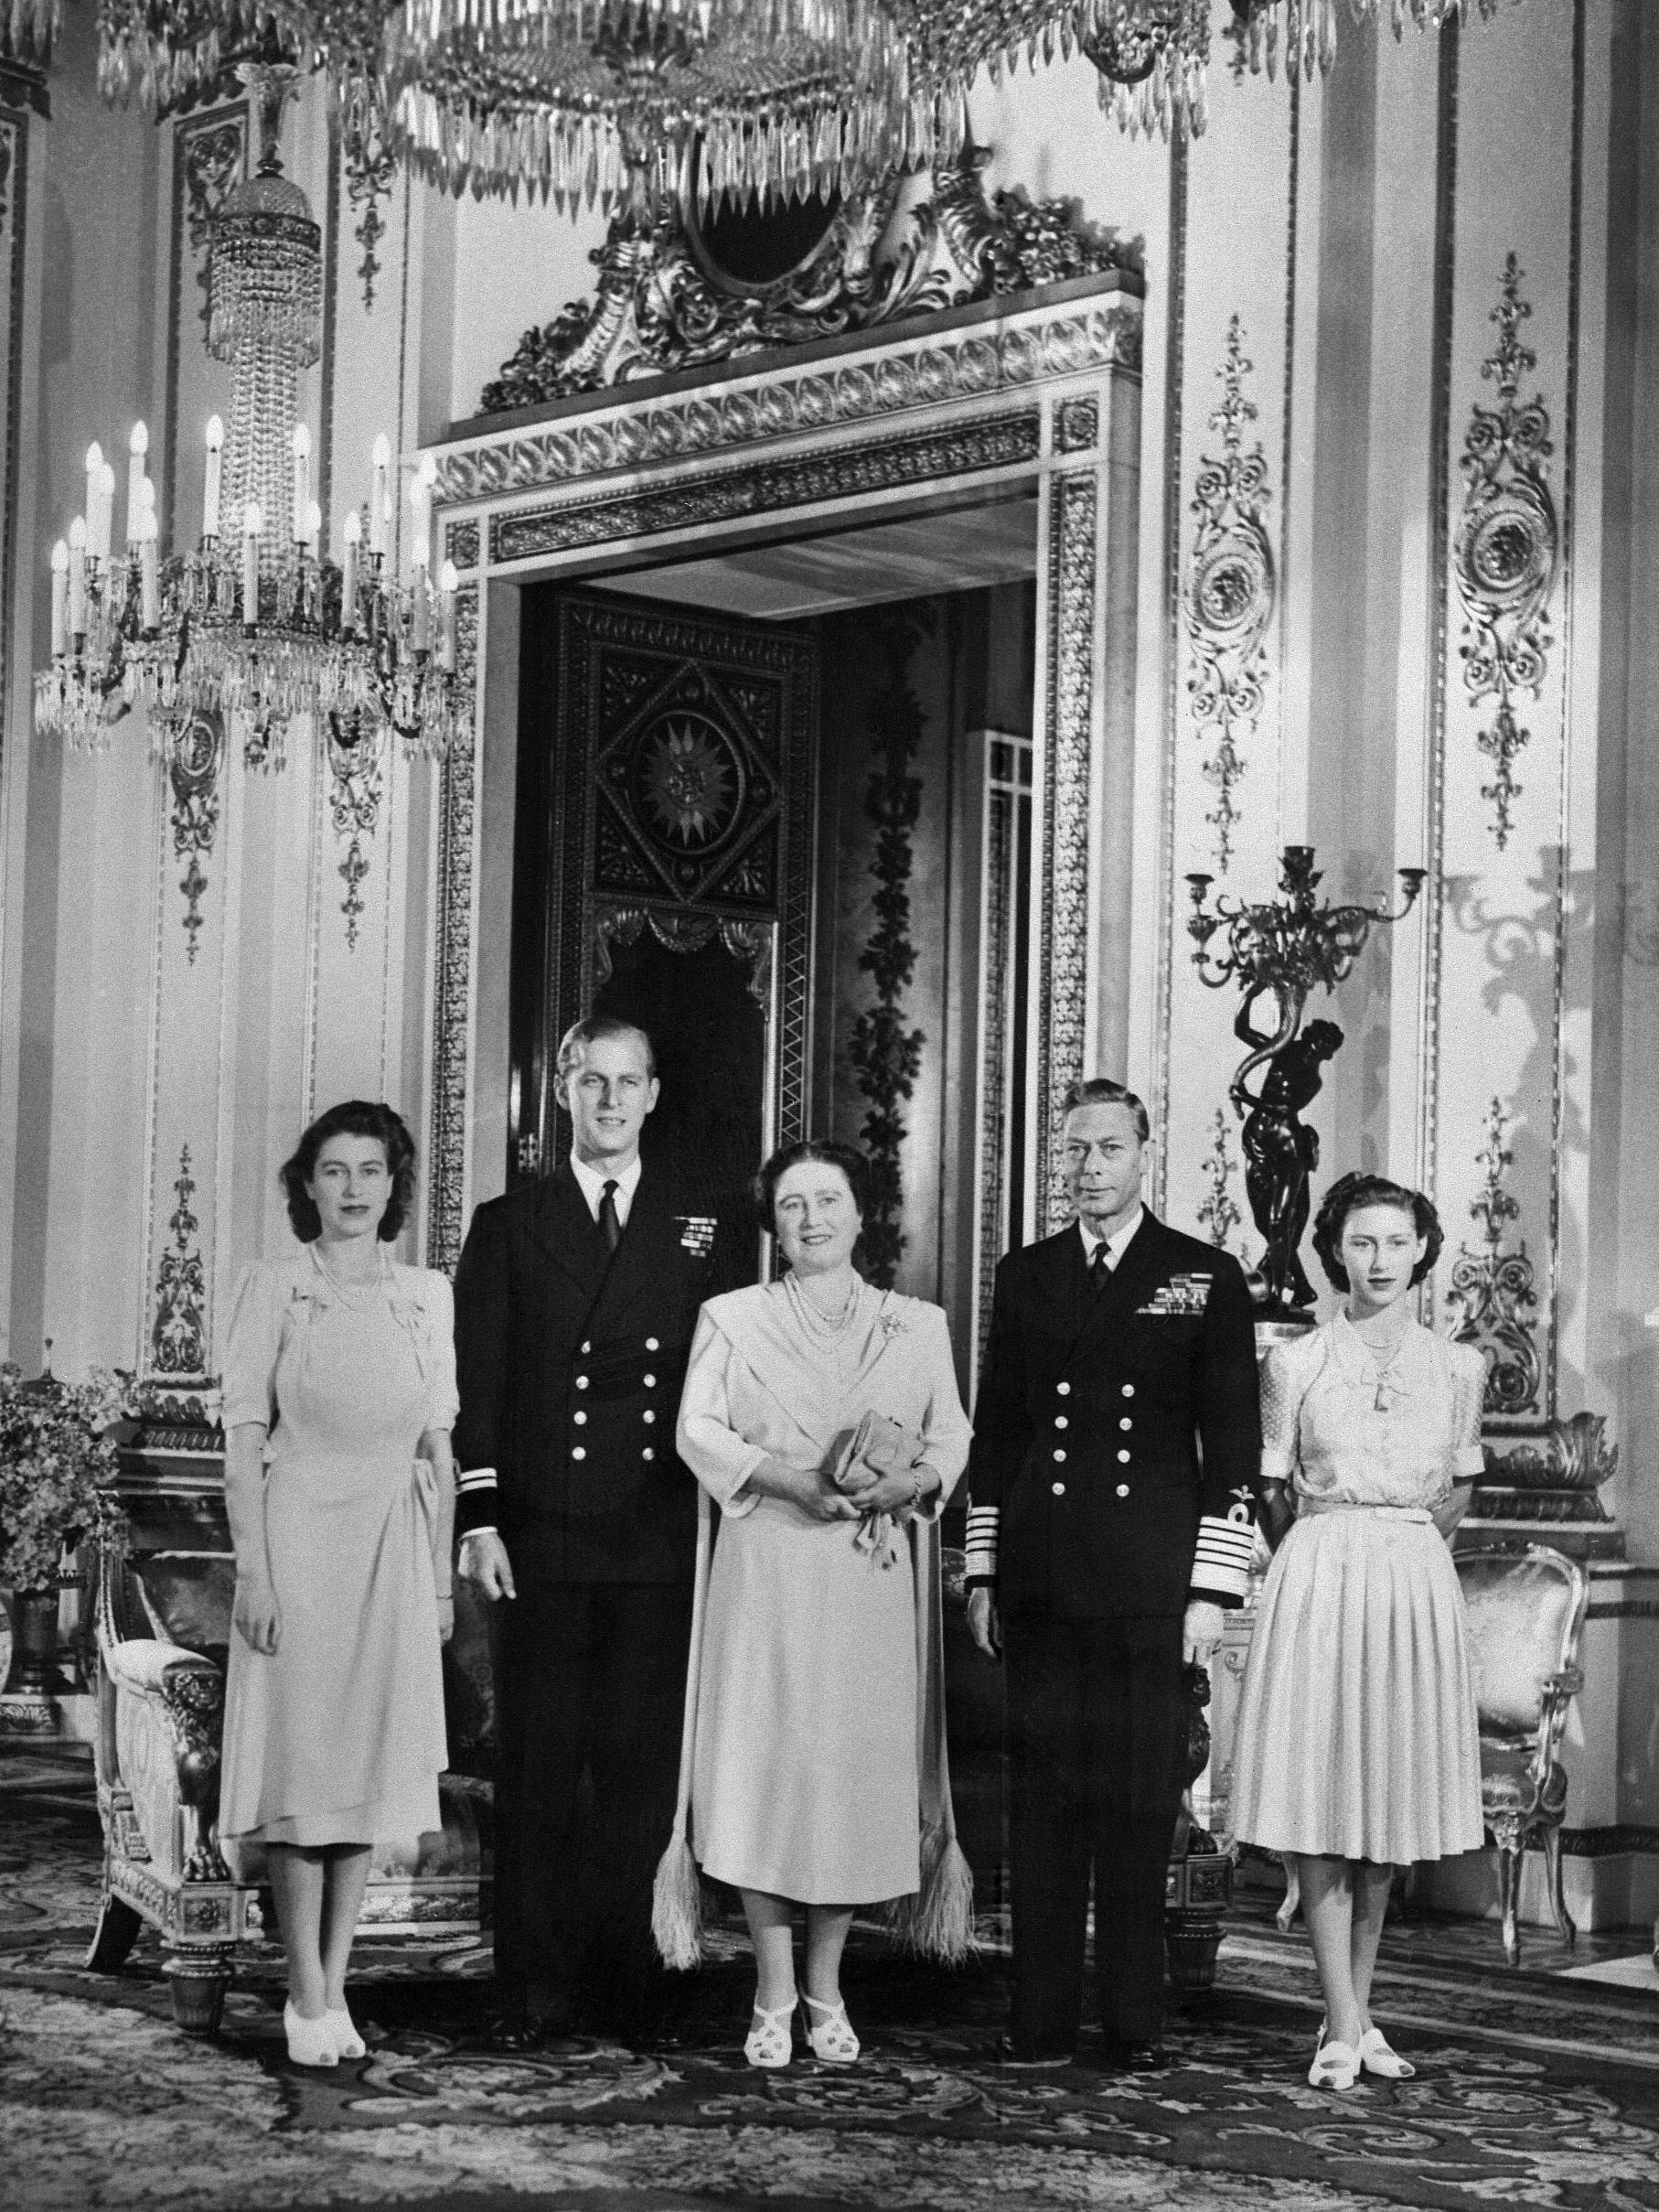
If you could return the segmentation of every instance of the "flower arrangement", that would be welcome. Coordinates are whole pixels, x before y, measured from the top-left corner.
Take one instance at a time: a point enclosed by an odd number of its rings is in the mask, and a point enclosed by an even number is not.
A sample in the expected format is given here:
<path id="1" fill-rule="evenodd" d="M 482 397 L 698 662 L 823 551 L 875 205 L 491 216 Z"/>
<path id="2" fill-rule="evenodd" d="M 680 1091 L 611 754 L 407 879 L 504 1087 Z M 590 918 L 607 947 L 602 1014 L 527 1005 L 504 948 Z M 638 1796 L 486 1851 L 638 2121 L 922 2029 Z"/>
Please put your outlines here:
<path id="1" fill-rule="evenodd" d="M 139 1413 L 131 1374 L 93 1369 L 82 1385 L 64 1384 L 49 1375 L 27 1384 L 15 1363 L 0 1364 L 0 1585 L 20 1592 L 54 1587 L 63 1549 L 118 1523 L 121 1510 L 112 1487 L 122 1426 Z"/>

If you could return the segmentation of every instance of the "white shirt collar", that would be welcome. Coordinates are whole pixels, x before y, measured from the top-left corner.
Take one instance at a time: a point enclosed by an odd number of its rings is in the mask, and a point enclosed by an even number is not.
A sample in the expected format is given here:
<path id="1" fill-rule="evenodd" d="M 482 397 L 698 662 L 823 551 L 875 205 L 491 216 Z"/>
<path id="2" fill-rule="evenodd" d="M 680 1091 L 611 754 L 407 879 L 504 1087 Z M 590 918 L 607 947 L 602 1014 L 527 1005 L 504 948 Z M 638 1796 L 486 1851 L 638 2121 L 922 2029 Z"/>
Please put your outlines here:
<path id="1" fill-rule="evenodd" d="M 1092 1232 L 1080 1216 L 1077 1224 L 1084 1242 L 1086 1257 L 1091 1265 L 1097 1249 L 1104 1241 L 1108 1253 L 1110 1266 L 1114 1271 L 1120 1262 L 1125 1250 L 1145 1217 L 1145 1206 L 1138 1204 L 1127 1221 L 1108 1237 L 1103 1239 Z"/>
<path id="2" fill-rule="evenodd" d="M 626 1225 L 634 1195 L 641 1175 L 643 1161 L 637 1154 L 629 1167 L 615 1174 L 602 1166 L 594 1167 L 580 1160 L 573 1150 L 570 1164 L 594 1219 L 597 1221 L 606 1181 L 616 1183 L 615 1205 L 619 1225 Z"/>

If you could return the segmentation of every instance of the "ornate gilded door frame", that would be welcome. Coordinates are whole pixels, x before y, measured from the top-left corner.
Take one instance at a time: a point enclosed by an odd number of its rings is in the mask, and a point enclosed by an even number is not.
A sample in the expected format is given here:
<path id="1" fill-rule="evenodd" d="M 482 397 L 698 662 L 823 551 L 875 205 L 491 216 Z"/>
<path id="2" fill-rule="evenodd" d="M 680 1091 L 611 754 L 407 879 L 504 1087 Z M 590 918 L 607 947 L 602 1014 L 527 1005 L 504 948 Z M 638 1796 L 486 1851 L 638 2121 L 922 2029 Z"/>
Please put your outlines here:
<path id="1" fill-rule="evenodd" d="M 1040 289 L 760 359 L 760 368 L 692 372 L 563 402 L 435 449 L 444 552 L 479 597 L 479 731 L 517 723 L 513 658 L 487 648 L 492 594 L 540 579 L 603 579 L 604 572 L 989 499 L 1034 488 L 1039 499 L 1040 624 L 1033 782 L 1041 837 L 1031 892 L 1038 987 L 1033 992 L 1032 1128 L 1037 1133 L 1030 1229 L 1044 1226 L 1054 1185 L 1053 1101 L 1095 1058 L 1123 1064 L 1103 972 L 1129 960 L 1127 881 L 1103 882 L 1097 834 L 1107 754 L 1131 761 L 1141 312 L 1140 279 L 1117 269 Z M 473 1073 L 476 987 L 470 954 L 479 882 L 474 759 L 451 762 L 445 775 L 466 800 L 442 809 L 438 931 L 431 1262 L 452 1265 L 470 1195 L 467 1094 Z"/>

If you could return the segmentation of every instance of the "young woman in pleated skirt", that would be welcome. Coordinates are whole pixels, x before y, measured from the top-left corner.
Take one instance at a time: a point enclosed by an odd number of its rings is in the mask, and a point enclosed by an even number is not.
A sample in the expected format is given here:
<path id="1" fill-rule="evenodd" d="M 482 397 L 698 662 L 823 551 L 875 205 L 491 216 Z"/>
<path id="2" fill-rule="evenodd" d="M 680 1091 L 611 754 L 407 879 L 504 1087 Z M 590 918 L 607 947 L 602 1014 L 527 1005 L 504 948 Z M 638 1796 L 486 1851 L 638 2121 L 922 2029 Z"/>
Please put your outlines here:
<path id="1" fill-rule="evenodd" d="M 1394 1869 L 1479 1849 L 1483 1842 L 1475 1702 L 1461 1592 L 1448 1545 L 1482 1464 L 1480 1435 L 1486 1367 L 1477 1349 L 1437 1337 L 1412 1317 L 1409 1295 L 1439 1256 L 1443 1232 L 1428 1198 L 1379 1177 L 1350 1174 L 1328 1192 L 1315 1222 L 1314 1245 L 1345 1306 L 1330 1323 L 1269 1352 L 1263 1379 L 1264 1481 L 1271 1539 L 1282 1535 L 1259 1599 L 1235 1741 L 1236 1836 L 1294 1860 L 1327 2013 L 1308 2079 L 1316 2087 L 1347 2089 L 1363 2070 L 1395 2079 L 1412 2073 L 1370 2018 L 1369 1991 Z"/>

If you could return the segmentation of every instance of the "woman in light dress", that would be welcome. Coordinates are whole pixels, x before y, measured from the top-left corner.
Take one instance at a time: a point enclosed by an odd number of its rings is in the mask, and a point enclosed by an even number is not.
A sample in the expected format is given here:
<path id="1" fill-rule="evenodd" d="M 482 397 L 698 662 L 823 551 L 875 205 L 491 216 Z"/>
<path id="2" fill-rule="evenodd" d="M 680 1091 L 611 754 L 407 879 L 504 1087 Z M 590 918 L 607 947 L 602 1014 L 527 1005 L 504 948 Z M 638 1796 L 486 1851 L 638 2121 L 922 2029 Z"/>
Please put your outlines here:
<path id="1" fill-rule="evenodd" d="M 806 1907 L 805 2031 L 818 2058 L 846 2064 L 860 2052 L 840 1989 L 840 1955 L 857 1906 L 915 1896 L 938 1951 L 960 1950 L 971 1927 L 971 1886 L 953 1833 L 942 1763 L 942 1682 L 938 1675 L 937 1520 L 966 1460 L 971 1429 L 960 1403 L 943 1311 L 864 1283 L 852 1265 L 866 1201 L 867 1165 L 855 1150 L 824 1141 L 784 1148 L 761 1171 L 756 1196 L 788 1271 L 782 1280 L 710 1300 L 700 1315 L 680 1413 L 678 1449 L 721 1511 L 688 1715 L 691 1842 L 703 1873 L 740 1890 L 756 1957 L 757 1988 L 745 2055 L 757 2067 L 787 2065 L 797 1998 L 792 1921 Z M 883 1467 L 845 1463 L 866 1414 L 897 1424 L 869 1448 Z"/>
<path id="2" fill-rule="evenodd" d="M 1483 1464 L 1480 1440 L 1486 1367 L 1477 1349 L 1434 1336 L 1411 1315 L 1410 1294 L 1438 1257 L 1443 1232 L 1428 1198 L 1377 1176 L 1348 1175 L 1328 1192 L 1315 1222 L 1314 1246 L 1346 1305 L 1331 1323 L 1268 1352 L 1263 1381 L 1264 1486 L 1271 1536 L 1289 1522 L 1288 1486 L 1296 1509 L 1262 1589 L 1241 1700 L 1235 1754 L 1236 1836 L 1293 1859 L 1327 2013 L 1309 2078 L 1313 2086 L 1346 2090 L 1363 2071 L 1398 2079 L 1416 2070 L 1392 2050 L 1368 2010 L 1374 1967 L 1395 1867 L 1480 1849 L 1483 1839 L 1476 1714 L 1462 1601 L 1448 1543 Z"/>
<path id="3" fill-rule="evenodd" d="M 309 1127 L 282 1174 L 300 1254 L 251 1265 L 238 1287 L 223 1360 L 227 1506 L 238 1569 L 223 1738 L 220 1835 L 263 1844 L 288 1963 L 284 2032 L 294 2062 L 326 2067 L 365 2051 L 347 2003 L 344 1977 L 375 1843 L 439 1829 L 437 1779 L 446 1761 L 440 1649 L 454 1629 L 449 1571 L 455 1500 L 449 1436 L 456 1412 L 451 1286 L 434 1272 L 395 1264 L 385 1249 L 405 1221 L 413 1197 L 415 1148 L 404 1122 L 389 1106 L 353 1101 L 332 1108 Z"/>

